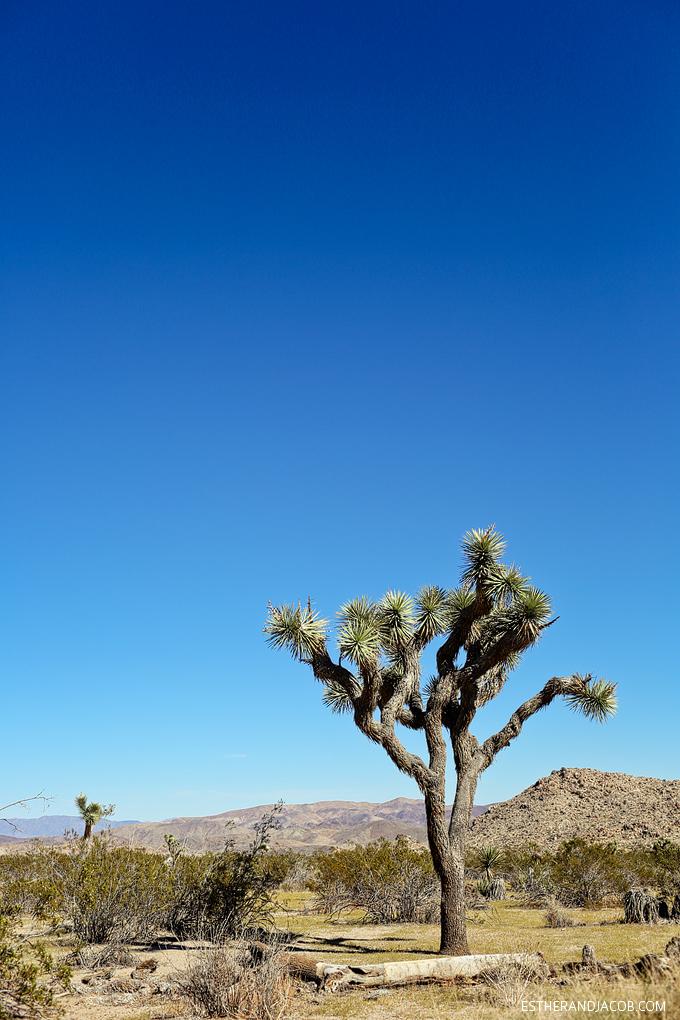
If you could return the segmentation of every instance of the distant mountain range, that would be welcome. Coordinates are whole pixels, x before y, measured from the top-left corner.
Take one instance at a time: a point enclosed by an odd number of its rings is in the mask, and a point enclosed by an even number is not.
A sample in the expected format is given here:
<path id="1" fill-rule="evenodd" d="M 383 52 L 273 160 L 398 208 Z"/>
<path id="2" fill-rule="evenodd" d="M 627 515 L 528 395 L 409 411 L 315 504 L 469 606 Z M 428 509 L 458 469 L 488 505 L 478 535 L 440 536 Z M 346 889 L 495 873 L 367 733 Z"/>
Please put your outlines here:
<path id="1" fill-rule="evenodd" d="M 425 845 L 427 841 L 424 800 L 399 797 L 385 803 L 328 801 L 297 805 L 284 805 L 278 817 L 280 828 L 272 837 L 272 845 L 286 849 L 309 850 L 352 842 L 365 844 L 381 837 L 392 839 L 401 834 L 406 835 Z M 269 805 L 228 811 L 217 815 L 201 817 L 180 817 L 157 823 L 141 823 L 116 829 L 115 838 L 151 847 L 162 847 L 164 834 L 170 833 L 192 850 L 216 849 L 224 845 L 225 839 L 233 839 L 237 847 L 247 845 L 253 838 L 253 827 L 274 805 Z M 475 817 L 487 809 L 485 805 L 472 809 Z"/>
<path id="2" fill-rule="evenodd" d="M 65 832 L 75 829 L 77 833 L 82 835 L 84 828 L 84 823 L 80 816 L 52 815 L 45 814 L 35 817 L 18 817 L 0 820 L 0 836 L 6 836 L 24 838 L 49 837 L 61 837 Z M 136 820 L 125 820 L 117 821 L 106 819 L 93 828 L 95 832 L 105 830 L 108 826 L 115 827 L 136 824 Z"/>
<path id="3" fill-rule="evenodd" d="M 424 801 L 400 797 L 385 803 L 329 801 L 298 805 L 284 805 L 278 817 L 281 827 L 273 836 L 272 845 L 284 848 L 306 850 L 352 842 L 364 844 L 383 836 L 391 840 L 402 833 L 423 844 L 427 843 Z M 110 822 L 116 842 L 130 843 L 153 848 L 162 848 L 164 834 L 170 833 L 194 851 L 222 848 L 226 839 L 233 839 L 237 846 L 246 846 L 253 839 L 253 827 L 274 806 L 270 804 L 246 809 L 238 809 L 211 816 L 174 818 L 159 822 Z M 82 821 L 77 817 L 44 815 L 39 818 L 14 821 L 23 831 L 19 833 L 9 831 L 6 825 L 0 829 L 0 841 L 13 843 L 21 839 L 58 837 L 78 824 L 77 832 L 82 832 Z M 473 807 L 473 818 L 487 810 L 487 805 Z"/>

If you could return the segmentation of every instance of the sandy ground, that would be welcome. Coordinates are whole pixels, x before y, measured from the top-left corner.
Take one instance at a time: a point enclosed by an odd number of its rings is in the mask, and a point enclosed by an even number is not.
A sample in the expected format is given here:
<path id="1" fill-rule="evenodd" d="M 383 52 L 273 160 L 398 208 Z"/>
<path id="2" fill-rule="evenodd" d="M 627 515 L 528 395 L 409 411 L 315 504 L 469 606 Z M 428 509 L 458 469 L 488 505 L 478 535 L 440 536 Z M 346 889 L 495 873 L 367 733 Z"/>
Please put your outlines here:
<path id="1" fill-rule="evenodd" d="M 68 1020 L 199 1020 L 179 990 L 188 966 L 209 943 L 178 943 L 169 938 L 154 945 L 133 947 L 130 962 L 97 970 L 80 968 L 73 971 L 73 993 L 58 999 Z M 472 952 L 542 951 L 548 961 L 578 960 L 585 942 L 594 945 L 598 960 L 636 959 L 646 952 L 662 954 L 670 937 L 678 932 L 677 924 L 623 926 L 616 922 L 619 912 L 614 908 L 596 911 L 574 910 L 575 927 L 554 930 L 546 928 L 540 912 L 506 904 L 481 924 L 471 920 L 469 934 Z M 369 991 L 357 988 L 342 994 L 318 993 L 314 984 L 296 984 L 285 1013 L 286 1020 L 446 1020 L 514 1020 L 515 1011 L 485 1001 L 483 988 L 460 985 L 430 985 Z M 349 919 L 333 920 L 300 910 L 281 912 L 276 921 L 306 954 L 333 963 L 381 962 L 386 959 L 427 958 L 437 954 L 438 928 L 434 925 L 373 925 L 354 923 Z"/>
<path id="2" fill-rule="evenodd" d="M 190 944 L 176 944 L 167 943 L 147 948 L 139 948 L 134 951 L 135 962 L 123 965 L 114 965 L 95 970 L 75 967 L 72 981 L 73 993 L 59 997 L 59 1005 L 63 1007 L 67 1018 L 77 1020 L 130 1020 L 134 1017 L 140 1020 L 165 1020 L 172 1017 L 191 1017 L 184 1002 L 178 1001 L 177 985 L 183 978 L 190 960 L 200 952 L 200 947 Z"/>

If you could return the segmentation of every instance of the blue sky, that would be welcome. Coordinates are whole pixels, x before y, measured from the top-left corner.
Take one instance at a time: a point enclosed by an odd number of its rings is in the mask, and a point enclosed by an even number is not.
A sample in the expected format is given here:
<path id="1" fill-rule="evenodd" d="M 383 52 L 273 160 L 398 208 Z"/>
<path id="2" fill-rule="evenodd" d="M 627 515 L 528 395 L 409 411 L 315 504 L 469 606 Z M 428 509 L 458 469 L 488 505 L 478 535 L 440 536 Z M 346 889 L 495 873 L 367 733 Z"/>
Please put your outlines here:
<path id="1" fill-rule="evenodd" d="M 418 792 L 346 719 L 328 715 L 308 669 L 267 648 L 261 634 L 267 603 L 311 597 L 326 617 L 351 596 L 457 582 L 462 533 L 494 523 L 508 540 L 508 552 L 553 599 L 559 619 L 476 728 L 484 737 L 552 675 L 588 670 L 619 681 L 620 714 L 602 729 L 556 705 L 533 720 L 483 777 L 477 801 L 503 800 L 563 764 L 678 779 L 677 684 L 678 331 L 680 12 L 664 0 L 418 2 L 143 0 L 5 0 L 0 9 L 0 175 L 2 516 L 0 642 L 3 681 L 2 803 L 46 788 L 54 812 L 69 813 L 77 792 L 118 805 L 116 817 L 148 819 L 210 813 L 272 801 L 383 800 Z"/>

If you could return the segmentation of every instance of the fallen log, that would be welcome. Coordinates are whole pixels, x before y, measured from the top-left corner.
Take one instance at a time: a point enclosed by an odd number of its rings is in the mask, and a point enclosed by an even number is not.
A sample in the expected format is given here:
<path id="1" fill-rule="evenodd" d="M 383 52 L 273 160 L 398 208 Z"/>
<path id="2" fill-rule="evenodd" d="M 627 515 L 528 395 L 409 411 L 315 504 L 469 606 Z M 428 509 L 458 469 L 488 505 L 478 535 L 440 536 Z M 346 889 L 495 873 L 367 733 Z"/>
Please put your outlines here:
<path id="1" fill-rule="evenodd" d="M 486 954 L 451 957 L 436 957 L 424 960 L 389 962 L 362 966 L 331 964 L 300 953 L 283 953 L 280 958 L 284 969 L 293 976 L 315 981 L 320 989 L 331 992 L 336 992 L 351 985 L 360 985 L 366 987 L 385 987 L 477 977 L 486 972 L 495 970 L 510 963 L 530 969 L 539 976 L 547 977 L 550 970 L 540 954 Z M 262 944 L 253 944 L 250 949 L 259 957 L 272 952 L 271 948 Z"/>

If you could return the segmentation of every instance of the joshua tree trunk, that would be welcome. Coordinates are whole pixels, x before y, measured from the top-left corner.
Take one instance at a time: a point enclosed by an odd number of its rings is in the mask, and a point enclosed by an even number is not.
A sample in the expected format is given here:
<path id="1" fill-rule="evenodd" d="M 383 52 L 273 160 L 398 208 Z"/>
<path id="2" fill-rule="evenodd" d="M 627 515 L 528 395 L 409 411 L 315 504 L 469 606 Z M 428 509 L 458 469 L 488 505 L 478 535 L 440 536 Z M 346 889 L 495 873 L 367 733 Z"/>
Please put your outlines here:
<path id="1" fill-rule="evenodd" d="M 457 853 L 449 852 L 446 871 L 439 874 L 441 885 L 441 925 L 440 954 L 450 956 L 469 955 L 466 928 L 464 890 L 464 863 Z"/>
<path id="2" fill-rule="evenodd" d="M 450 823 L 447 827 L 446 816 L 444 774 L 436 794 L 425 793 L 425 802 L 428 830 L 428 839 L 434 867 L 441 884 L 441 937 L 439 953 L 446 955 L 469 955 L 469 949 L 467 940 L 465 910 L 465 862 L 464 858 L 465 836 L 469 827 L 471 808 L 468 777 L 458 785 Z"/>
<path id="3" fill-rule="evenodd" d="M 83 838 L 83 840 L 87 840 L 91 838 L 92 830 L 92 821 L 85 821 L 85 828 Z"/>
<path id="4" fill-rule="evenodd" d="M 428 840 L 431 851 L 434 868 L 441 885 L 441 930 L 440 953 L 448 955 L 467 955 L 469 951 L 466 938 L 464 904 L 464 862 L 454 852 L 450 842 L 446 820 L 445 797 L 441 791 L 434 794 L 426 793 L 425 802 L 428 832 Z M 461 926 L 460 908 L 461 902 L 463 909 L 462 924 Z"/>

